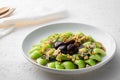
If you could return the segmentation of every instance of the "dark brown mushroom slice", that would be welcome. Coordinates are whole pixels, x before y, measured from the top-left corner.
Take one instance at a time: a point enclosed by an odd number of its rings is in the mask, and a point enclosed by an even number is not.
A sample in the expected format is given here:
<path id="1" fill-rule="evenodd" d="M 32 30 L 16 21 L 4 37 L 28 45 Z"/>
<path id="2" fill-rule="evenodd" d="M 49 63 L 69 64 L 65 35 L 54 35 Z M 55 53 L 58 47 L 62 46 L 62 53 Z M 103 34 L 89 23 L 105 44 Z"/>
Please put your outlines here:
<path id="1" fill-rule="evenodd" d="M 59 41 L 60 42 L 55 42 L 54 47 L 56 50 L 59 46 L 64 45 L 64 43 Z"/>

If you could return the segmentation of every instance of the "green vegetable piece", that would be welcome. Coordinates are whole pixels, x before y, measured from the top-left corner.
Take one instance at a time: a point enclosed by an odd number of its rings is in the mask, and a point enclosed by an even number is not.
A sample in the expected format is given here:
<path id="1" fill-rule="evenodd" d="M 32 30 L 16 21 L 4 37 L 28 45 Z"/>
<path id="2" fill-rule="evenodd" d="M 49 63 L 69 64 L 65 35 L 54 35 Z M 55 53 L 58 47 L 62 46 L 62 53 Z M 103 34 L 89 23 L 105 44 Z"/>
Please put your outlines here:
<path id="1" fill-rule="evenodd" d="M 36 59 L 42 56 L 42 53 L 41 55 L 39 51 L 34 51 L 34 52 L 30 54 L 30 58 L 35 59 Z"/>
<path id="2" fill-rule="evenodd" d="M 93 59 L 89 59 L 85 61 L 87 63 L 92 66 L 96 65 L 96 63 Z"/>
<path id="3" fill-rule="evenodd" d="M 38 58 L 37 61 L 38 64 L 42 65 L 46 65 L 48 61 L 46 59 Z"/>
<path id="4" fill-rule="evenodd" d="M 70 60 L 67 56 L 66 54 L 58 54 L 56 58 L 56 60 L 60 61 L 69 60 Z"/>
<path id="5" fill-rule="evenodd" d="M 48 63 L 48 68 L 57 68 L 55 66 L 55 62 L 52 62 Z"/>
<path id="6" fill-rule="evenodd" d="M 51 44 L 47 44 L 46 47 L 47 48 L 51 48 L 53 46 Z"/>
<path id="7" fill-rule="evenodd" d="M 61 63 L 57 61 L 55 61 L 55 65 L 60 65 Z"/>
<path id="8" fill-rule="evenodd" d="M 58 54 L 56 58 L 57 61 L 61 61 L 62 59 L 61 60 L 62 56 L 61 54 Z"/>
<path id="9" fill-rule="evenodd" d="M 56 61 L 54 62 L 52 62 L 48 63 L 48 67 L 50 68 L 63 69 L 64 69 L 64 68 L 63 64 L 62 66 L 60 62 Z"/>
<path id="10" fill-rule="evenodd" d="M 91 55 L 90 58 L 91 59 L 99 61 L 102 61 L 102 59 L 100 55 L 96 54 L 95 55 Z"/>
<path id="11" fill-rule="evenodd" d="M 95 42 L 96 48 L 101 48 L 102 47 L 101 43 L 97 42 Z"/>
<path id="12" fill-rule="evenodd" d="M 38 47 L 33 47 L 29 52 L 30 54 L 34 52 L 34 51 L 38 51 L 42 48 Z"/>
<path id="13" fill-rule="evenodd" d="M 56 69 L 64 69 L 64 67 L 63 64 L 62 66 L 60 62 L 56 61 L 55 60 L 55 65 Z"/>
<path id="14" fill-rule="evenodd" d="M 81 32 L 80 32 L 75 33 L 81 36 L 81 37 L 84 36 L 85 36 L 85 34 Z"/>
<path id="15" fill-rule="evenodd" d="M 79 57 L 79 54 L 74 54 L 71 56 L 75 57 Z"/>
<path id="16" fill-rule="evenodd" d="M 94 47 L 93 52 L 101 55 L 101 56 L 105 56 L 106 55 L 104 50 L 103 50 L 99 48 L 95 48 Z"/>
<path id="17" fill-rule="evenodd" d="M 82 45 L 87 46 L 91 45 L 91 42 L 86 42 Z"/>
<path id="18" fill-rule="evenodd" d="M 62 65 L 55 65 L 56 67 L 56 69 L 64 69 L 64 66 Z"/>
<path id="19" fill-rule="evenodd" d="M 60 38 L 56 41 L 63 41 L 62 38 Z"/>
<path id="20" fill-rule="evenodd" d="M 69 37 L 74 34 L 71 32 L 67 32 L 67 34 Z"/>
<path id="21" fill-rule="evenodd" d="M 95 42 L 95 41 L 92 36 L 89 35 L 88 37 L 90 41 Z"/>
<path id="22" fill-rule="evenodd" d="M 54 53 L 55 49 L 53 48 L 50 49 L 45 53 L 51 55 Z"/>
<path id="23" fill-rule="evenodd" d="M 81 52 L 85 52 L 89 51 L 85 48 L 82 48 L 78 50 Z"/>
<path id="24" fill-rule="evenodd" d="M 85 62 L 82 60 L 75 60 L 75 64 L 78 65 L 79 68 L 85 68 Z"/>
<path id="25" fill-rule="evenodd" d="M 73 54 L 72 56 L 76 59 L 78 60 L 79 58 L 80 60 L 79 56 L 81 55 L 77 54 Z"/>
<path id="26" fill-rule="evenodd" d="M 57 34 L 53 34 L 48 37 L 48 40 L 53 40 L 53 42 L 57 41 L 59 37 L 59 34 L 55 33 Z"/>
<path id="27" fill-rule="evenodd" d="M 65 32 L 60 34 L 62 35 L 60 36 L 63 36 L 67 38 L 68 38 L 74 34 L 71 32 Z"/>
<path id="28" fill-rule="evenodd" d="M 44 53 L 48 48 L 52 48 L 52 45 L 48 44 L 43 44 L 41 48 L 42 52 Z"/>
<path id="29" fill-rule="evenodd" d="M 66 61 L 61 64 L 66 68 L 64 69 L 76 69 L 76 65 L 70 61 Z"/>
<path id="30" fill-rule="evenodd" d="M 71 32 L 66 32 L 65 34 L 68 38 L 74 33 Z"/>

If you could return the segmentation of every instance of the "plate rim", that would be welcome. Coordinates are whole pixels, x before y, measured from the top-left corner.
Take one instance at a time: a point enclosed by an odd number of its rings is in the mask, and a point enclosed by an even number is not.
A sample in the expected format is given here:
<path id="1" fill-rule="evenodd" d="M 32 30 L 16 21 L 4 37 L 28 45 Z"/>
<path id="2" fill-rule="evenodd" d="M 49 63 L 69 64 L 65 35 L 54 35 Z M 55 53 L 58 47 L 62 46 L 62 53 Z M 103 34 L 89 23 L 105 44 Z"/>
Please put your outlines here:
<path id="1" fill-rule="evenodd" d="M 92 25 L 82 23 L 76 22 L 66 21 L 68 22 L 59 22 L 51 23 L 40 25 L 41 26 L 37 28 L 28 33 L 24 38 L 21 45 L 22 51 L 23 56 L 30 62 L 35 65 L 42 69 L 43 71 L 43 69 L 46 70 L 47 68 L 47 72 L 49 70 L 53 70 L 51 72 L 55 71 L 56 73 L 56 71 L 59 72 L 57 71 L 62 72 L 77 72 L 75 71 L 80 72 L 81 70 L 81 72 L 85 70 L 87 71 L 85 72 L 89 72 L 87 70 L 91 71 L 101 67 L 102 66 L 109 62 L 114 56 L 116 52 L 117 47 L 116 42 L 116 41 L 113 37 L 113 36 L 108 33 L 104 31 L 99 28 Z M 69 24 L 73 23 L 71 24 L 78 24 L 92 27 L 97 29 L 98 30 L 99 30 L 107 34 L 112 40 L 113 42 L 114 40 L 114 47 L 115 45 L 113 53 L 110 57 L 111 58 L 109 58 L 103 63 L 104 62 L 100 62 L 100 63 L 90 67 L 86 68 L 79 69 L 75 69 L 69 70 L 71 69 L 67 70 L 60 70 L 62 69 L 58 70 L 60 69 L 55 69 L 49 68 L 45 66 L 40 65 L 36 63 L 27 56 L 26 55 L 23 49 L 23 45 L 25 40 L 27 37 L 28 36 L 37 30 L 48 26 L 50 25 L 63 24 L 67 24 L 65 23 Z"/>

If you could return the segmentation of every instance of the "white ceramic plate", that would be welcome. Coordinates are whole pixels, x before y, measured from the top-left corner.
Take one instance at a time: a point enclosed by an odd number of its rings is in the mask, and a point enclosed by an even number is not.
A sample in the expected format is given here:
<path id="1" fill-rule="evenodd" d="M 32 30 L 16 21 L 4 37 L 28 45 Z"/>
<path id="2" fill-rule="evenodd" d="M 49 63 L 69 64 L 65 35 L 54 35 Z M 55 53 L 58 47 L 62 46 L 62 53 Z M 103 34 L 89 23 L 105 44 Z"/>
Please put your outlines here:
<path id="1" fill-rule="evenodd" d="M 95 28 L 97 27 L 92 27 L 92 26 L 79 23 L 54 23 L 56 24 L 51 24 L 42 26 L 39 28 L 33 31 L 29 34 L 26 37 L 23 41 L 22 47 L 23 53 L 26 59 L 32 63 L 37 66 L 42 70 L 54 73 L 63 74 L 76 74 L 83 73 L 87 72 L 92 71 L 102 66 L 112 59 L 113 55 L 115 54 L 116 46 L 114 39 L 108 34 L 106 32 L 100 31 L 102 30 Z M 87 68 L 80 69 L 68 70 L 61 70 L 51 69 L 44 66 L 41 66 L 39 65 L 29 58 L 28 52 L 31 48 L 33 44 L 35 44 L 39 43 L 40 40 L 47 37 L 52 34 L 54 33 L 67 32 L 67 31 L 74 32 L 72 33 L 80 31 L 86 34 L 87 35 L 92 35 L 95 40 L 100 42 L 105 46 L 106 50 L 106 54 L 107 54 L 103 59 L 103 61 L 94 66 Z"/>

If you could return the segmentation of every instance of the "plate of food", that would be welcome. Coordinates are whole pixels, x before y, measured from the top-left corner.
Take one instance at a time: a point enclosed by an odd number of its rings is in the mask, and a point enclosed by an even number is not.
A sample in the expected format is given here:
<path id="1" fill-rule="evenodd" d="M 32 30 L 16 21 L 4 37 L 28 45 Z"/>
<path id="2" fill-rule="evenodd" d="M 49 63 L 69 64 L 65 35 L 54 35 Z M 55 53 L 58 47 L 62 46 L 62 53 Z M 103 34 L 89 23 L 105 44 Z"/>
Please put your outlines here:
<path id="1" fill-rule="evenodd" d="M 65 22 L 63 23 L 57 23 L 44 25 L 33 31 L 28 34 L 23 41 L 22 46 L 23 53 L 26 59 L 32 63 L 37 66 L 42 70 L 53 73 L 62 74 L 77 74 L 89 72 L 99 68 L 104 65 L 111 60 L 115 53 L 116 48 L 116 44 L 114 39 L 107 33 L 95 27 L 88 25 L 79 23 Z"/>

